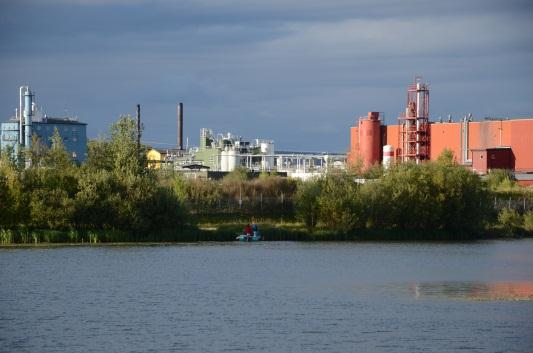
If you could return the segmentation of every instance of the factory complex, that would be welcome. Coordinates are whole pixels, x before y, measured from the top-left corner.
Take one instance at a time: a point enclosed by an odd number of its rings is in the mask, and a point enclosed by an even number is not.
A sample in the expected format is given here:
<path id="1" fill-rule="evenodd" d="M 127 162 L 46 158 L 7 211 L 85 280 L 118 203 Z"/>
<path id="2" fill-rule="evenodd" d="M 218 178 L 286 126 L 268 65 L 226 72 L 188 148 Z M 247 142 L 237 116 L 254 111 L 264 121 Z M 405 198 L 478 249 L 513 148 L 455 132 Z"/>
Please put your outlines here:
<path id="1" fill-rule="evenodd" d="M 17 156 L 25 148 L 30 149 L 35 139 L 41 143 L 49 147 L 51 146 L 51 138 L 54 134 L 56 130 L 61 137 L 66 150 L 73 161 L 79 164 L 86 160 L 87 156 L 87 150 L 86 123 L 79 122 L 77 119 L 69 117 L 59 118 L 52 118 L 42 113 L 35 100 L 35 94 L 29 86 L 21 86 L 19 92 L 19 108 L 16 109 L 15 116 L 11 117 L 8 121 L 0 123 L 0 151 L 4 153 L 12 153 L 13 156 Z M 26 164 L 32 163 L 27 159 Z"/>
<path id="2" fill-rule="evenodd" d="M 251 172 L 273 172 L 302 179 L 323 175 L 334 169 L 341 170 L 347 167 L 360 167 L 364 170 L 381 163 L 387 167 L 394 163 L 408 162 L 419 163 L 436 159 L 446 150 L 452 151 L 456 162 L 468 167 L 482 176 L 494 169 L 504 169 L 512 171 L 520 184 L 533 186 L 533 118 L 509 119 L 486 118 L 482 121 L 473 121 L 472 115 L 468 114 L 459 121 L 452 121 L 451 116 L 445 121 L 429 122 L 429 85 L 416 78 L 414 83 L 408 86 L 405 110 L 398 118 L 398 124 L 384 126 L 381 112 L 369 112 L 367 116 L 358 118 L 355 126 L 350 128 L 350 147 L 347 154 L 276 151 L 274 141 L 267 138 L 246 139 L 231 133 L 220 134 L 203 127 L 199 134 L 199 147 L 188 148 L 183 145 L 183 103 L 177 105 L 177 147 L 170 149 L 149 148 L 147 155 L 150 167 L 157 169 L 163 168 L 179 171 L 192 177 L 220 177 L 239 168 L 244 168 Z M 15 111 L 15 115 L 0 124 L 0 152 L 16 155 L 28 148 L 36 141 L 50 146 L 52 137 L 57 130 L 70 157 L 78 164 L 83 163 L 87 157 L 87 147 L 86 124 L 71 117 L 55 118 L 44 115 L 36 103 L 34 91 L 28 86 L 21 86 L 19 92 L 19 106 Z M 140 105 L 137 109 L 137 125 L 140 130 Z M 26 159 L 26 165 L 32 162 Z"/>
<path id="3" fill-rule="evenodd" d="M 156 169 L 163 168 L 177 170 L 190 177 L 220 178 L 227 173 L 239 168 L 244 168 L 248 171 L 258 173 L 265 172 L 269 173 L 273 172 L 295 178 L 304 179 L 322 175 L 333 169 L 344 169 L 346 165 L 346 154 L 332 153 L 288 152 L 276 152 L 274 141 L 270 139 L 246 139 L 231 133 L 215 133 L 212 129 L 204 128 L 200 129 L 199 146 L 192 148 L 184 148 L 183 139 L 183 128 L 184 112 L 183 103 L 179 103 L 177 107 L 178 142 L 176 149 L 152 149 L 148 151 L 149 166 Z"/>
<path id="4" fill-rule="evenodd" d="M 248 140 L 230 133 L 222 134 L 215 134 L 212 129 L 202 128 L 200 132 L 200 146 L 186 150 L 180 149 L 152 149 L 147 153 L 151 168 L 168 168 L 180 171 L 187 175 L 196 177 L 200 176 L 218 178 L 238 168 L 243 168 L 249 171 L 258 173 L 263 172 L 271 173 L 273 172 L 295 178 L 304 179 L 321 175 L 332 169 L 344 169 L 346 164 L 346 154 L 320 154 L 305 152 L 276 152 L 273 140 L 267 139 L 257 139 Z"/>
<path id="5" fill-rule="evenodd" d="M 446 150 L 452 151 L 456 162 L 469 167 L 477 173 L 483 175 L 494 169 L 504 169 L 513 171 L 518 182 L 523 185 L 533 185 L 533 118 L 506 119 L 487 118 L 483 121 L 473 121 L 471 114 L 454 123 L 449 117 L 448 121 L 429 122 L 429 86 L 419 80 L 415 80 L 414 84 L 408 86 L 405 112 L 398 117 L 398 125 L 383 125 L 380 112 L 369 112 L 367 116 L 359 118 L 356 126 L 350 128 L 350 149 L 348 155 L 348 165 L 361 165 L 365 169 L 377 163 L 383 163 L 386 167 L 392 163 L 410 162 L 419 163 L 428 160 L 435 160 Z"/>

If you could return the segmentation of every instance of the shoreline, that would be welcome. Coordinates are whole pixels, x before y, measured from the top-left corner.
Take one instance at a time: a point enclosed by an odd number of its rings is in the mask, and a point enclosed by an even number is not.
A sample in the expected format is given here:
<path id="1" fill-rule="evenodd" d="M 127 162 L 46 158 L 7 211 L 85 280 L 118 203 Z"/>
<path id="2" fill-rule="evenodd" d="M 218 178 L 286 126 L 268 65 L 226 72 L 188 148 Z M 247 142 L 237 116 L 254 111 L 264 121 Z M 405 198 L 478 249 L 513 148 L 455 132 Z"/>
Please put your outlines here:
<path id="1" fill-rule="evenodd" d="M 24 248 L 86 246 L 160 246 L 182 244 L 192 244 L 206 242 L 217 243 L 227 243 L 236 242 L 235 238 L 239 232 L 236 224 L 224 224 L 216 225 L 210 224 L 209 226 L 191 227 L 177 230 L 165 230 L 157 232 L 141 232 L 110 230 L 50 230 L 36 229 L 12 230 L 0 229 L 0 248 Z M 491 240 L 510 240 L 528 238 L 532 238 L 533 234 L 526 232 L 506 233 L 504 229 L 490 228 L 476 234 L 461 232 L 443 231 L 397 230 L 361 230 L 350 233 L 338 233 L 322 230 L 316 230 L 312 233 L 302 228 L 289 223 L 284 227 L 271 224 L 260 224 L 260 228 L 264 242 L 275 241 L 318 242 L 373 242 L 394 243 L 398 242 L 463 243 Z"/>

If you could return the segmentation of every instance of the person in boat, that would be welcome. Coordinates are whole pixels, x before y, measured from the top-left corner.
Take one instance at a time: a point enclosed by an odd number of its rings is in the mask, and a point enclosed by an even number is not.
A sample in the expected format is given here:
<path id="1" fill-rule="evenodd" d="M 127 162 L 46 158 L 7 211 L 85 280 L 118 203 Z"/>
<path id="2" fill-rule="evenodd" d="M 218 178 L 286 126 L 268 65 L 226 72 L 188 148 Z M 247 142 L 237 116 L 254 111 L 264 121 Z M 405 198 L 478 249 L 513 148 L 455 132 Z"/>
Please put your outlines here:
<path id="1" fill-rule="evenodd" d="M 257 236 L 259 234 L 258 229 L 258 227 L 256 223 L 253 223 L 252 226 L 252 232 L 253 236 Z"/>
<path id="2" fill-rule="evenodd" d="M 244 229 L 244 233 L 247 237 L 251 237 L 252 236 L 252 232 L 253 232 L 251 227 L 248 223 Z"/>

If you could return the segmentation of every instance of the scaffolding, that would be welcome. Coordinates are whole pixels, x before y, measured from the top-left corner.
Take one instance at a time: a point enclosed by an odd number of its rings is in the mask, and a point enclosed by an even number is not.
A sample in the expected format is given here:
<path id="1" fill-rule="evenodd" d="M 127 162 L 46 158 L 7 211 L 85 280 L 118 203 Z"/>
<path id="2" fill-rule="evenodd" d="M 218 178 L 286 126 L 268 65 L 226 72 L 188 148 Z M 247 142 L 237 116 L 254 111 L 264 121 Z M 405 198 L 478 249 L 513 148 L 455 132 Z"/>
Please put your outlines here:
<path id="1" fill-rule="evenodd" d="M 399 139 L 397 155 L 400 162 L 412 162 L 419 163 L 430 158 L 429 113 L 429 86 L 421 81 L 420 78 L 415 78 L 414 84 L 408 86 L 406 111 L 398 118 L 399 128 L 399 132 L 398 137 Z"/>

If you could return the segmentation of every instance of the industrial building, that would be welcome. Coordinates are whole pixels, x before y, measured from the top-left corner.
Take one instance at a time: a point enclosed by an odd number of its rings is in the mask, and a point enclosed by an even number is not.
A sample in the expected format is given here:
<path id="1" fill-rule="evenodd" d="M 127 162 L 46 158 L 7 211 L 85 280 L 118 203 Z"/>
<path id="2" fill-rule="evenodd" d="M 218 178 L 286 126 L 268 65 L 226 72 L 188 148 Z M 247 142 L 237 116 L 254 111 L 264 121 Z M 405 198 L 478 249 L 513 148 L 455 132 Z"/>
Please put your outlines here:
<path id="1" fill-rule="evenodd" d="M 33 136 L 36 136 L 40 142 L 49 147 L 51 146 L 51 139 L 56 129 L 62 138 L 66 150 L 75 163 L 81 163 L 87 159 L 87 145 L 86 128 L 87 124 L 80 122 L 76 119 L 68 117 L 62 118 L 52 118 L 42 113 L 35 100 L 35 93 L 27 86 L 20 86 L 19 107 L 15 111 L 15 115 L 7 121 L 0 124 L 0 152 L 5 153 L 10 150 L 16 155 L 25 148 L 31 148 L 32 140 Z"/>
<path id="2" fill-rule="evenodd" d="M 230 133 L 222 134 L 215 134 L 212 129 L 202 128 L 200 132 L 200 146 L 186 151 L 181 149 L 149 149 L 147 156 L 151 167 L 156 169 L 166 166 L 184 172 L 192 169 L 197 176 L 199 170 L 207 171 L 227 173 L 233 171 L 237 168 L 244 168 L 251 172 L 274 172 L 300 179 L 306 179 L 316 176 L 322 175 L 333 168 L 338 169 L 344 169 L 346 162 L 346 154 L 321 154 L 305 152 L 276 152 L 273 139 L 256 139 L 248 140 Z"/>
<path id="3" fill-rule="evenodd" d="M 346 164 L 346 155 L 333 153 L 286 152 L 276 152 L 273 139 L 246 139 L 231 133 L 221 134 L 207 128 L 201 128 L 200 133 L 199 146 L 192 148 L 184 148 L 183 141 L 183 103 L 178 103 L 177 111 L 178 142 L 176 148 L 165 149 L 153 148 L 147 152 L 147 157 L 150 167 L 155 169 L 168 168 L 179 171 L 187 175 L 202 176 L 214 175 L 219 176 L 233 171 L 237 168 L 244 168 L 253 173 L 268 172 L 274 172 L 296 178 L 305 179 L 323 174 L 332 168 L 339 169 L 344 169 Z"/>
<path id="4" fill-rule="evenodd" d="M 417 163 L 427 160 L 435 160 L 447 149 L 452 151 L 457 162 L 470 167 L 476 172 L 483 175 L 494 169 L 505 169 L 514 171 L 517 178 L 523 184 L 529 184 L 528 180 L 533 178 L 533 118 L 499 119 L 492 118 L 474 122 L 470 114 L 459 121 L 429 122 L 429 85 L 416 80 L 408 89 L 406 109 L 398 118 L 398 125 L 383 125 L 380 112 L 369 112 L 368 116 L 359 118 L 356 126 L 350 128 L 350 149 L 347 160 L 351 166 L 361 162 L 365 169 L 374 164 L 411 161 Z"/>

